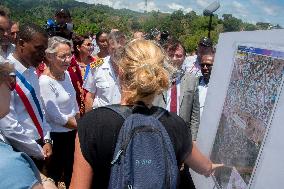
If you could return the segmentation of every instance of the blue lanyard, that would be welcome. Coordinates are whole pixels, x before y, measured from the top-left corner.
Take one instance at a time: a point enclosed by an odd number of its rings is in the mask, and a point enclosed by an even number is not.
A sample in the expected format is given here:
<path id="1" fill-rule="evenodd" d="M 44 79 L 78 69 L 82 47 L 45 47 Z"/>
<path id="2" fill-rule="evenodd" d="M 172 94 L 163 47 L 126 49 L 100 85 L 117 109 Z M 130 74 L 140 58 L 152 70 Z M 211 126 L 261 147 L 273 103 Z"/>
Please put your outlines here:
<path id="1" fill-rule="evenodd" d="M 86 67 L 84 78 L 85 81 L 86 79 L 90 69 L 90 65 L 89 63 Z"/>

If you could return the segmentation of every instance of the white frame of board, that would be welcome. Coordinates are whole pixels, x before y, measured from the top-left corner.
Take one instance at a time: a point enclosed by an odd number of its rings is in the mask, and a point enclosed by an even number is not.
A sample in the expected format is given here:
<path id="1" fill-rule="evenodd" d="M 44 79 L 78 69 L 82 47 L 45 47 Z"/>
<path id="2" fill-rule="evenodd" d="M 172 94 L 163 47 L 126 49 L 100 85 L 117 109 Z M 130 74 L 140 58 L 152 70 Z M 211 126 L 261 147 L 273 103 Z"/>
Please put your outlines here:
<path id="1" fill-rule="evenodd" d="M 197 140 L 197 145 L 202 152 L 209 158 L 214 143 L 215 137 L 219 124 L 220 117 L 223 109 L 223 105 L 227 94 L 227 89 L 230 81 L 233 64 L 233 58 L 235 54 L 237 44 L 258 44 L 272 50 L 278 50 L 274 47 L 281 47 L 281 51 L 284 51 L 284 29 L 279 30 L 260 31 L 242 32 L 236 32 L 220 34 L 212 72 L 206 99 L 205 106 L 201 120 Z M 278 104 L 275 109 L 274 116 L 269 130 L 266 134 L 262 148 L 261 156 L 257 158 L 258 165 L 253 174 L 253 181 L 250 183 L 248 188 L 253 189 L 265 189 L 269 188 L 274 189 L 284 186 L 284 163 L 283 159 L 284 155 L 284 124 L 284 91 L 282 91 L 279 97 Z M 192 176 L 197 189 L 210 189 L 216 187 L 212 177 L 206 178 L 203 176 L 197 174 L 191 170 Z"/>

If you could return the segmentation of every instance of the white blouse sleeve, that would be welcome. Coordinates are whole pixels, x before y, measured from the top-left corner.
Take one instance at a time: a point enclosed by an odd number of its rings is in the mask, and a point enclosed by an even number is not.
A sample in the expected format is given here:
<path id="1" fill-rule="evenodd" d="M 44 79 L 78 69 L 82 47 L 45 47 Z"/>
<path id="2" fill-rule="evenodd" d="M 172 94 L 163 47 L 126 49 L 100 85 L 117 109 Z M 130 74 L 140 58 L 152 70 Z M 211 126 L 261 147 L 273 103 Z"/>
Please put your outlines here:
<path id="1" fill-rule="evenodd" d="M 91 69 L 85 80 L 83 84 L 83 88 L 89 92 L 95 94 L 96 92 L 96 87 L 95 83 L 96 83 L 95 79 L 96 71 L 97 68 L 93 68 L 95 69 Z"/>
<path id="2" fill-rule="evenodd" d="M 45 77 L 40 77 L 39 81 L 40 85 L 41 100 L 42 100 L 44 108 L 46 114 L 48 119 L 53 120 L 51 121 L 57 124 L 64 125 L 66 124 L 68 120 L 68 116 L 61 113 L 61 112 L 57 104 L 56 103 L 56 96 L 59 95 L 57 90 L 55 89 L 53 84 L 52 83 L 48 78 L 44 76 Z"/>

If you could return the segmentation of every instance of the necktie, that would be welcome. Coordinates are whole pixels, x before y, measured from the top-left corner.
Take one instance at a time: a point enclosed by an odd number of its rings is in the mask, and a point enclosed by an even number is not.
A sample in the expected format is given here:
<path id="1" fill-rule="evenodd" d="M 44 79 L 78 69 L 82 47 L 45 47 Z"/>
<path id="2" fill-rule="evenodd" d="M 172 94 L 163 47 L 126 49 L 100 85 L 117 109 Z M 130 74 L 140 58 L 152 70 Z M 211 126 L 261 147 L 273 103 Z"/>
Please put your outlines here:
<path id="1" fill-rule="evenodd" d="M 175 82 L 173 82 L 173 84 L 171 88 L 171 95 L 170 108 L 170 112 L 178 113 L 177 112 L 177 87 Z"/>

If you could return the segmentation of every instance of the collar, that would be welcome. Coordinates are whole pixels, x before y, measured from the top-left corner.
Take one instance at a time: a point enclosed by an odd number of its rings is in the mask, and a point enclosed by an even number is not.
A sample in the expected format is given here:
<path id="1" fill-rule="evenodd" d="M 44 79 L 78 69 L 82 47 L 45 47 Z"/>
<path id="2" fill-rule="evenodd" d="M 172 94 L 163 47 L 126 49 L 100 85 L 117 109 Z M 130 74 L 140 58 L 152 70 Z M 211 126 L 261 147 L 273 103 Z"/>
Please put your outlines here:
<path id="1" fill-rule="evenodd" d="M 22 74 L 23 73 L 27 70 L 29 69 L 27 68 L 24 66 L 23 66 L 21 62 L 20 63 L 17 59 L 16 60 L 12 54 L 10 54 L 7 59 L 9 60 L 11 64 L 13 64 L 15 69 L 20 73 Z"/>
<path id="2" fill-rule="evenodd" d="M 201 69 L 200 65 L 200 61 L 199 63 L 198 58 L 196 58 L 196 61 L 194 63 L 194 67 L 198 68 L 200 70 Z"/>
<path id="3" fill-rule="evenodd" d="M 106 56 L 108 57 L 105 57 L 103 61 L 105 62 L 100 66 L 102 69 L 110 69 L 111 67 L 111 65 L 110 56 Z"/>
<path id="4" fill-rule="evenodd" d="M 1 56 L 5 59 L 7 59 L 9 55 L 13 53 L 15 50 L 15 45 L 11 43 L 9 43 L 7 48 L 7 52 L 4 53 L 4 52 L 1 46 L 0 47 L 0 56 Z"/>
<path id="5" fill-rule="evenodd" d="M 0 142 L 7 143 L 7 140 L 6 140 L 4 135 L 0 129 Z"/>
<path id="6" fill-rule="evenodd" d="M 7 62 L 3 56 L 2 57 L 0 53 L 0 63 L 4 63 Z"/>
<path id="7" fill-rule="evenodd" d="M 208 84 L 205 83 L 204 78 L 205 77 L 201 76 L 199 78 L 199 86 L 200 86 L 208 87 L 209 82 Z"/>

